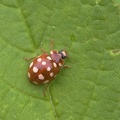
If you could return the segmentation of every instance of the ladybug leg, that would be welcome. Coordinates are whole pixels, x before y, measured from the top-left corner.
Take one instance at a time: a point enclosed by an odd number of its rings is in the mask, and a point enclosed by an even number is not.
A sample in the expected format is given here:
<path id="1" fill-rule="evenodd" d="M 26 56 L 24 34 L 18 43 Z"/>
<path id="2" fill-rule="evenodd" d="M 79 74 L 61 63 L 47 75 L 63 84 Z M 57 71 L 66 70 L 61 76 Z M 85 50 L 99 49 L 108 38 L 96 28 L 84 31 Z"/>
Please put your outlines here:
<path id="1" fill-rule="evenodd" d="M 46 91 L 49 86 L 49 84 L 47 84 L 43 91 L 44 98 L 45 96 L 46 98 Z"/>
<path id="2" fill-rule="evenodd" d="M 71 57 L 67 55 L 67 58 L 69 58 Z"/>
<path id="3" fill-rule="evenodd" d="M 52 39 L 50 45 L 50 50 L 52 50 L 54 43 L 54 41 Z M 43 53 L 47 53 L 42 47 L 41 50 Z"/>
<path id="4" fill-rule="evenodd" d="M 42 47 L 41 50 L 43 53 L 47 53 Z"/>
<path id="5" fill-rule="evenodd" d="M 55 40 L 51 40 L 50 46 L 50 50 L 52 50 L 53 49 L 54 41 Z"/>
<path id="6" fill-rule="evenodd" d="M 31 58 L 24 58 L 24 60 L 29 61 L 34 59 L 35 57 Z"/>
<path id="7" fill-rule="evenodd" d="M 69 68 L 71 67 L 67 65 L 63 65 L 62 69 L 63 68 Z"/>

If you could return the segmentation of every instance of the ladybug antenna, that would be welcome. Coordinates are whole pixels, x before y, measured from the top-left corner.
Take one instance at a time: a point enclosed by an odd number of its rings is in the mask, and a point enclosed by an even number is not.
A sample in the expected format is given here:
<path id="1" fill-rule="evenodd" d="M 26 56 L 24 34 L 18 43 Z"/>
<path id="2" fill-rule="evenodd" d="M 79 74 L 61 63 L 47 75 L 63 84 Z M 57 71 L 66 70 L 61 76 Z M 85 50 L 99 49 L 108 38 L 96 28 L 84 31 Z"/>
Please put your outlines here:
<path id="1" fill-rule="evenodd" d="M 51 39 L 50 48 L 50 50 L 52 50 L 54 45 L 54 41 L 55 40 Z"/>
<path id="2" fill-rule="evenodd" d="M 66 57 L 69 58 L 70 58 L 66 51 L 66 48 L 64 48 L 64 50 L 66 53 Z"/>
<path id="3" fill-rule="evenodd" d="M 65 47 L 63 51 L 66 53 L 66 57 L 69 58 L 70 58 L 66 51 L 66 49 Z"/>

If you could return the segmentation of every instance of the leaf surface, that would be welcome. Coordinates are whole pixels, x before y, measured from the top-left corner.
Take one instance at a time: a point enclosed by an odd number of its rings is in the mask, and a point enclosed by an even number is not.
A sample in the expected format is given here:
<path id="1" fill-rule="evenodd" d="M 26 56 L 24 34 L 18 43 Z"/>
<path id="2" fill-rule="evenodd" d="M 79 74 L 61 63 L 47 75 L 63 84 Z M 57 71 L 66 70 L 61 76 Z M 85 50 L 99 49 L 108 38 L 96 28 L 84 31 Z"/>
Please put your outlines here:
<path id="1" fill-rule="evenodd" d="M 54 0 L 0 0 L 0 107 L 0 120 L 118 120 L 120 117 L 120 13 L 119 9 L 112 0 L 73 0 L 60 0 L 62 1 Z M 71 67 L 71 69 L 62 69 L 60 73 L 56 78 L 47 91 L 47 97 L 42 96 L 45 85 L 37 86 L 29 83 L 27 76 L 27 70 L 30 63 L 25 61 L 23 57 L 31 58 L 41 54 L 40 48 L 44 48 L 49 54 L 51 39 L 54 39 L 54 49 L 60 50 L 65 48 L 70 56 L 65 63 Z"/>

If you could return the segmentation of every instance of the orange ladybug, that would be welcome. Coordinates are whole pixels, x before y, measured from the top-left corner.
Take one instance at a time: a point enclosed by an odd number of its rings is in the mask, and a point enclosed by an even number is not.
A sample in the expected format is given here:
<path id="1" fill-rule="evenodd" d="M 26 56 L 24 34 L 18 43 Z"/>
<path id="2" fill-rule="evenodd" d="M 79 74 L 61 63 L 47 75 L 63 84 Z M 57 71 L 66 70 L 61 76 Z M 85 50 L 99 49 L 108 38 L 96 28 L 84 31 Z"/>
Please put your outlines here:
<path id="1" fill-rule="evenodd" d="M 28 69 L 28 77 L 30 81 L 31 82 L 35 84 L 44 84 L 48 83 L 54 79 L 55 77 L 59 72 L 62 67 L 68 67 L 70 66 L 64 65 L 64 60 L 67 56 L 67 54 L 65 50 L 58 51 L 54 50 L 52 50 L 51 49 L 50 54 L 45 53 L 45 52 L 34 59 L 31 63 Z M 45 91 L 47 87 L 46 87 L 44 91 L 44 97 L 45 95 Z"/>

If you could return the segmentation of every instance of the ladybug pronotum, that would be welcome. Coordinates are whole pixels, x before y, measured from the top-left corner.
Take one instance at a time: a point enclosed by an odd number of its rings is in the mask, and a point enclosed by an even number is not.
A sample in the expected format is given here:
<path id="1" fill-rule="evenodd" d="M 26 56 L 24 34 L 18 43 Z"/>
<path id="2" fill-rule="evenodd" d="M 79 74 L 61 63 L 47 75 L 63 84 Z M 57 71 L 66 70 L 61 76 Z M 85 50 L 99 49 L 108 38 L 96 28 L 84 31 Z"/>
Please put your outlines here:
<path id="1" fill-rule="evenodd" d="M 30 81 L 31 82 L 35 84 L 46 84 L 53 80 L 55 77 L 59 72 L 61 68 L 66 67 L 70 67 L 66 65 L 64 65 L 64 60 L 67 56 L 67 54 L 65 50 L 58 51 L 54 50 L 51 50 L 50 53 L 50 55 L 46 53 L 43 51 L 44 53 L 35 58 L 34 59 L 31 63 L 28 69 L 28 77 Z M 44 91 L 44 97 L 45 95 L 45 90 L 48 88 L 46 87 Z"/>

